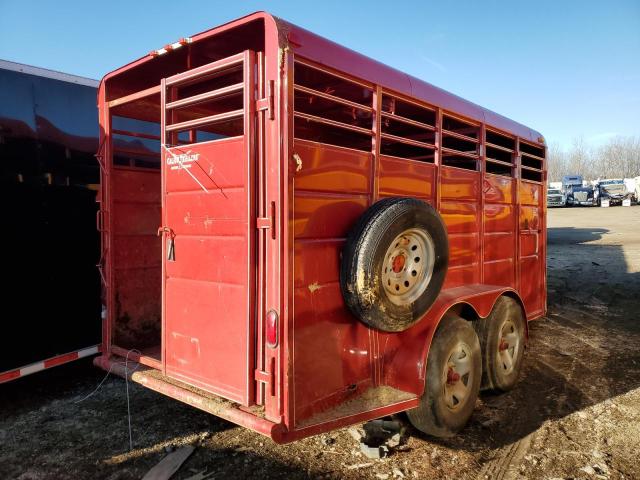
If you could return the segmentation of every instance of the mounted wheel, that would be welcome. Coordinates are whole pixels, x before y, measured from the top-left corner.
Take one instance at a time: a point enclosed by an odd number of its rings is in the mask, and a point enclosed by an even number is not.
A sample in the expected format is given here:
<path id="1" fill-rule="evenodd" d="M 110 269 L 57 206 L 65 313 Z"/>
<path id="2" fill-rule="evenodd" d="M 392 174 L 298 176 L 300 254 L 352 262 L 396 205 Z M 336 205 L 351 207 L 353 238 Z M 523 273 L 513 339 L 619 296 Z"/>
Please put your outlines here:
<path id="1" fill-rule="evenodd" d="M 424 392 L 419 406 L 407 412 L 408 418 L 415 428 L 430 435 L 438 437 L 449 437 L 454 435 L 464 427 L 473 412 L 480 388 L 482 360 L 479 341 L 473 327 L 464 319 L 454 316 L 447 316 L 440 323 L 430 347 L 427 362 L 427 372 Z"/>
<path id="2" fill-rule="evenodd" d="M 366 324 L 379 330 L 391 332 L 403 331 L 419 321 L 436 299 L 444 281 L 447 269 L 449 248 L 445 225 L 437 211 L 427 203 L 413 198 L 387 198 L 372 205 L 359 220 L 350 233 L 343 250 L 340 274 L 341 290 L 346 303 L 353 314 Z"/>
<path id="3" fill-rule="evenodd" d="M 522 366 L 525 341 L 525 320 L 521 306 L 513 298 L 502 296 L 497 301 L 488 317 L 474 322 L 475 327 L 479 338 L 483 357 L 483 374 L 481 388 L 503 391 L 511 390 L 517 382 Z"/>

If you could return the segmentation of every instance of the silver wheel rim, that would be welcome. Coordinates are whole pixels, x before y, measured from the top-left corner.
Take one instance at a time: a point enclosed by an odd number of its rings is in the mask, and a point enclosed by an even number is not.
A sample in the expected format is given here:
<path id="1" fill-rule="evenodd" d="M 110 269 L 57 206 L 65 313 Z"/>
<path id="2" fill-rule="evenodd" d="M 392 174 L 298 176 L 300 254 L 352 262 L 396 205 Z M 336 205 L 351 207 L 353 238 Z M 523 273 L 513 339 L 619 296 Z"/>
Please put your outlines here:
<path id="1" fill-rule="evenodd" d="M 498 354 L 497 358 L 499 371 L 507 375 L 512 373 L 515 367 L 515 363 L 520 347 L 520 339 L 515 324 L 512 320 L 508 319 L 503 322 L 503 323 L 500 329 L 500 336 L 498 344 Z"/>
<path id="2" fill-rule="evenodd" d="M 432 277 L 435 258 L 435 248 L 431 236 L 425 231 L 418 229 L 408 229 L 399 234 L 391 243 L 385 254 L 381 275 L 384 288 L 390 301 L 397 305 L 403 306 L 411 304 L 424 293 Z"/>
<path id="3" fill-rule="evenodd" d="M 445 365 L 443 373 L 444 397 L 446 406 L 451 410 L 456 410 L 462 407 L 471 394 L 471 389 L 474 381 L 473 376 L 471 349 L 465 342 L 459 342 L 452 350 Z"/>

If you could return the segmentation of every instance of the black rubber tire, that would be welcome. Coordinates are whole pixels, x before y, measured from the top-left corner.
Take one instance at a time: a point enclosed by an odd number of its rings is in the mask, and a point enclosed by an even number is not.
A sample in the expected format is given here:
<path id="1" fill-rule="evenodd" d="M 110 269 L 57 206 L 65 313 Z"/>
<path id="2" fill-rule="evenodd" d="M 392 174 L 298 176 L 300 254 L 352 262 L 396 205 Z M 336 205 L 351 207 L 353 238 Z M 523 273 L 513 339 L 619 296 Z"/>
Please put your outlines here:
<path id="1" fill-rule="evenodd" d="M 515 299 L 502 295 L 496 302 L 491 312 L 487 318 L 475 321 L 474 326 L 480 342 L 483 359 L 483 371 L 481 388 L 486 390 L 509 391 L 516 385 L 522 367 L 526 338 L 526 321 L 521 306 Z M 513 369 L 505 374 L 503 362 L 499 358 L 499 347 L 501 339 L 501 334 L 500 330 L 503 322 L 507 318 L 511 319 L 515 327 L 515 332 L 519 338 L 518 350 L 514 356 Z"/>
<path id="2" fill-rule="evenodd" d="M 389 332 L 397 332 L 405 330 L 419 321 L 433 304 L 443 285 L 447 271 L 449 250 L 446 228 L 438 212 L 426 202 L 412 198 L 385 198 L 377 202 L 364 213 L 351 231 L 343 248 L 340 275 L 341 290 L 347 306 L 354 315 L 370 327 Z M 408 229 L 422 229 L 430 235 L 434 248 L 434 262 L 432 276 L 424 292 L 409 305 L 399 305 L 391 302 L 380 280 L 384 258 L 388 247 L 396 237 Z"/>
<path id="3" fill-rule="evenodd" d="M 473 327 L 468 321 L 456 316 L 448 315 L 441 322 L 436 332 L 428 353 L 425 388 L 418 407 L 407 411 L 407 416 L 414 427 L 427 434 L 437 437 L 451 437 L 460 431 L 467 423 L 474 409 L 479 394 L 482 370 L 482 359 L 479 341 Z M 459 340 L 465 343 L 471 348 L 471 360 L 472 364 L 470 372 L 470 393 L 462 405 L 453 410 L 446 405 L 445 396 L 445 384 L 446 380 L 444 373 L 448 360 L 449 353 Z"/>

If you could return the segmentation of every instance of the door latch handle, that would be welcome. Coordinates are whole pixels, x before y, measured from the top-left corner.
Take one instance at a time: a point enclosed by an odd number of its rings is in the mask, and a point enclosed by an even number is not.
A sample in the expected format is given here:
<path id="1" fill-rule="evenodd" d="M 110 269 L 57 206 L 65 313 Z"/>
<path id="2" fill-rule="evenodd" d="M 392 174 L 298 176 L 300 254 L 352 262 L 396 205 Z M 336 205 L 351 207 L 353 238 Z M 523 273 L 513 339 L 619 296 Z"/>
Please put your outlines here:
<path id="1" fill-rule="evenodd" d="M 167 257 L 167 261 L 175 261 L 175 238 L 176 236 L 174 231 L 168 227 L 165 226 L 158 228 L 157 235 L 161 236 L 166 233 L 167 241 L 166 247 Z"/>
<path id="2" fill-rule="evenodd" d="M 167 260 L 170 261 L 174 262 L 175 260 L 175 241 L 173 237 L 168 237 L 167 240 Z"/>

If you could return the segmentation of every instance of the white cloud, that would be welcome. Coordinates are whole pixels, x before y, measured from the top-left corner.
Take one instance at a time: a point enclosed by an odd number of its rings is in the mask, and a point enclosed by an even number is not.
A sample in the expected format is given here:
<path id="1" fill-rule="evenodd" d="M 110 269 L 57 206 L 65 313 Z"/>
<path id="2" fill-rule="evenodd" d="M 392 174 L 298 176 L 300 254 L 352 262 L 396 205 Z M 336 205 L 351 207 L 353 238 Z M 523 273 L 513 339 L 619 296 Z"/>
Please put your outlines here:
<path id="1" fill-rule="evenodd" d="M 423 55 L 420 55 L 422 59 L 429 64 L 442 72 L 447 72 L 448 70 L 444 65 L 430 58 Z"/>
<path id="2" fill-rule="evenodd" d="M 621 134 L 618 132 L 603 132 L 589 137 L 588 140 L 589 142 L 597 144 L 603 143 L 612 138 Z"/>

